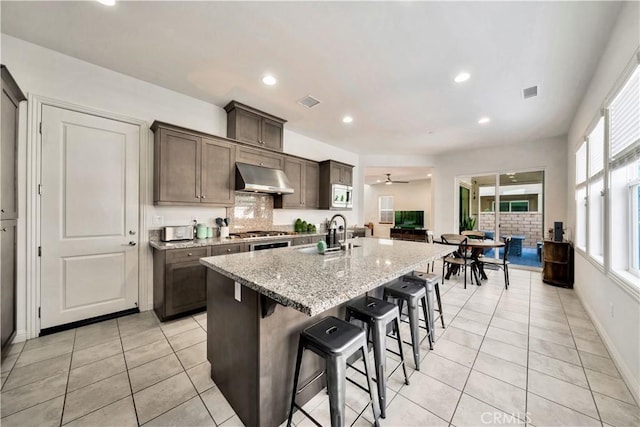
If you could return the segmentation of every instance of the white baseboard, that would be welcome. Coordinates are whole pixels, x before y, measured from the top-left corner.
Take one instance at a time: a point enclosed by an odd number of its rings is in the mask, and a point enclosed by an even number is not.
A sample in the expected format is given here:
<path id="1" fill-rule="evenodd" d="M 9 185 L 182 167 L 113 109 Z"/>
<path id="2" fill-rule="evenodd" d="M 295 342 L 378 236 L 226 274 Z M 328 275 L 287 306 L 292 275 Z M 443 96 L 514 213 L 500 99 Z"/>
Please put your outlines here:
<path id="1" fill-rule="evenodd" d="M 17 331 L 15 336 L 12 341 L 12 344 L 21 342 L 26 341 L 27 337 L 27 333 L 26 330 L 20 330 L 22 331 Z"/>
<path id="2" fill-rule="evenodd" d="M 640 405 L 640 382 L 634 376 L 615 346 L 613 342 L 591 308 L 583 297 L 580 292 L 580 288 L 575 288 L 577 295 L 600 336 L 612 359 L 635 400 L 638 405 Z"/>

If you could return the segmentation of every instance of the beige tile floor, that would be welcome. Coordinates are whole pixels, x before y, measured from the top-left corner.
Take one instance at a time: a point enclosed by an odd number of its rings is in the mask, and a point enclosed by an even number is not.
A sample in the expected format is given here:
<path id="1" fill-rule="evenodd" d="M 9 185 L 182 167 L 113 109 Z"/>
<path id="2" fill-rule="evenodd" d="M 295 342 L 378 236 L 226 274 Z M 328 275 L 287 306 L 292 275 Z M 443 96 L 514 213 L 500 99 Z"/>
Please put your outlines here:
<path id="1" fill-rule="evenodd" d="M 580 426 L 639 426 L 640 410 L 621 378 L 598 334 L 573 291 L 542 284 L 540 273 L 511 269 L 511 288 L 505 292 L 501 272 L 491 272 L 482 287 L 470 286 L 465 290 L 457 278 L 444 284 L 443 295 L 446 329 L 438 327 L 436 345 L 432 352 L 422 345 L 421 371 L 415 371 L 413 360 L 408 359 L 410 385 L 404 385 L 399 369 L 388 381 L 388 415 L 380 424 L 388 426 L 481 426 L 485 425 Z M 209 376 L 210 366 L 206 359 L 206 313 L 160 324 L 151 311 L 32 340 L 12 346 L 2 361 L 1 426 L 215 426 L 234 426 L 242 424 Z M 371 425 L 371 414 L 366 394 L 349 383 L 347 391 L 347 422 L 354 425 Z M 320 393 L 304 407 L 324 424 L 329 425 L 327 395 Z M 297 412 L 293 422 L 300 427 L 313 424 Z M 392 369 L 395 358 L 391 355 L 387 362 Z M 349 376 L 357 379 L 359 374 L 350 369 Z M 408 341 L 408 331 L 403 324 L 402 333 Z"/>

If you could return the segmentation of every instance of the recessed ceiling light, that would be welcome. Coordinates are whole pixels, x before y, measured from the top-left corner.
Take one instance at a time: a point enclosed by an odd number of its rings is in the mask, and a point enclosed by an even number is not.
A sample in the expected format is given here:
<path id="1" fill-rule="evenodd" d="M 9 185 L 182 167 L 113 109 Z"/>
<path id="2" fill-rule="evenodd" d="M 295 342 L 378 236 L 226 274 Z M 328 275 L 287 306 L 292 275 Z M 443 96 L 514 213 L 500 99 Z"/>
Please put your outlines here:
<path id="1" fill-rule="evenodd" d="M 344 124 L 345 123 L 351 123 L 353 122 L 353 118 L 350 116 L 344 116 L 342 120 Z"/>
<path id="2" fill-rule="evenodd" d="M 379 179 L 377 179 L 376 182 L 379 183 L 382 181 Z"/>
<path id="3" fill-rule="evenodd" d="M 490 122 L 492 120 L 488 117 L 483 117 L 478 120 L 479 125 L 480 124 L 486 124 Z"/>
<path id="4" fill-rule="evenodd" d="M 431 177 L 432 175 L 430 172 L 427 176 L 427 177 Z"/>
<path id="5" fill-rule="evenodd" d="M 272 75 L 268 74 L 264 76 L 263 76 L 262 80 L 263 84 L 270 86 L 272 86 L 276 84 L 277 83 L 277 79 Z"/>
<path id="6" fill-rule="evenodd" d="M 454 78 L 454 82 L 459 83 L 461 83 L 466 81 L 471 77 L 470 73 L 466 72 L 461 72 Z"/>
<path id="7" fill-rule="evenodd" d="M 100 3 L 107 6 L 114 6 L 115 4 L 115 0 L 96 0 Z"/>

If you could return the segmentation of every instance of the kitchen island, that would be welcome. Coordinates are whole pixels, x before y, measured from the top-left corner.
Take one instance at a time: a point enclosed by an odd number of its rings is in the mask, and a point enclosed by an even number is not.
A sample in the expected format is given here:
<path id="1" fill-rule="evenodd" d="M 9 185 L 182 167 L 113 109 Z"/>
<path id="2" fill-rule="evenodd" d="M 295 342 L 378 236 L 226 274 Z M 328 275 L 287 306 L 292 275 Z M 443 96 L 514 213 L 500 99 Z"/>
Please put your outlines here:
<path id="1" fill-rule="evenodd" d="M 286 420 L 290 401 L 298 338 L 301 330 L 323 317 L 333 315 L 343 318 L 345 304 L 352 299 L 373 291 L 408 273 L 425 268 L 432 260 L 439 258 L 451 251 L 449 247 L 413 242 L 366 238 L 355 240 L 356 248 L 336 254 L 320 255 L 312 247 L 283 248 L 263 251 L 203 258 L 199 261 L 207 267 L 207 357 L 211 364 L 211 376 L 246 426 L 277 426 Z M 300 384 L 304 384 L 323 370 L 322 360 L 307 351 L 303 360 Z M 316 394 L 324 385 L 322 377 L 298 395 L 298 403 L 302 404 Z"/>

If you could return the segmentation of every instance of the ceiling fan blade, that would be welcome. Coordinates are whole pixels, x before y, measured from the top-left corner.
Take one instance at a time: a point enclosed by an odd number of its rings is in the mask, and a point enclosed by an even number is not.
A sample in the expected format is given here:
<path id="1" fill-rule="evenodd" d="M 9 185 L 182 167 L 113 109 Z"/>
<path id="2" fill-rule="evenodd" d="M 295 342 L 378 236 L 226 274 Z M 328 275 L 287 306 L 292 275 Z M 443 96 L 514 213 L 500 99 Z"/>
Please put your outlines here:
<path id="1" fill-rule="evenodd" d="M 392 180 L 394 181 L 390 181 L 394 183 L 407 184 L 410 182 L 408 181 L 400 181 Z"/>

